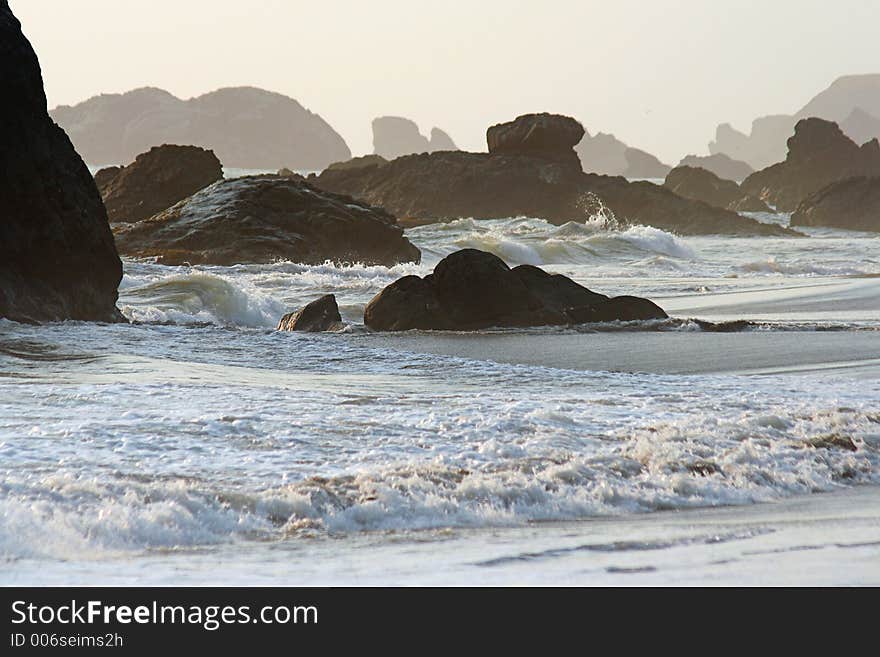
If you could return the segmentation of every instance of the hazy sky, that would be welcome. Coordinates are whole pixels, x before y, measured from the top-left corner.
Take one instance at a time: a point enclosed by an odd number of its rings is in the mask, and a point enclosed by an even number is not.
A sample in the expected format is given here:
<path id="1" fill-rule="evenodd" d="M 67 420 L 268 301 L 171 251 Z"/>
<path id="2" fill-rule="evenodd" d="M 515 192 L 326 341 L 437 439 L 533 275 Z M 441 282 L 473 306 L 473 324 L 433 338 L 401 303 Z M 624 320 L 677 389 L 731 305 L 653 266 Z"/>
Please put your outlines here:
<path id="1" fill-rule="evenodd" d="M 383 114 L 405 115 L 418 122 L 426 134 L 434 124 L 447 130 L 460 147 L 484 151 L 487 125 L 533 111 L 552 111 L 576 116 L 592 134 L 604 130 L 673 164 L 688 152 L 704 153 L 718 123 L 731 122 L 742 130 L 759 114 L 793 112 L 840 74 L 880 72 L 880 3 L 876 0 L 671 0 L 627 0 L 434 0 L 149 0 L 10 0 L 41 60 L 50 106 L 75 103 L 100 92 L 119 92 L 146 85 L 162 87 L 185 99 L 222 86 L 253 85 L 290 95 L 331 122 L 357 154 L 372 151 L 370 119 Z"/>

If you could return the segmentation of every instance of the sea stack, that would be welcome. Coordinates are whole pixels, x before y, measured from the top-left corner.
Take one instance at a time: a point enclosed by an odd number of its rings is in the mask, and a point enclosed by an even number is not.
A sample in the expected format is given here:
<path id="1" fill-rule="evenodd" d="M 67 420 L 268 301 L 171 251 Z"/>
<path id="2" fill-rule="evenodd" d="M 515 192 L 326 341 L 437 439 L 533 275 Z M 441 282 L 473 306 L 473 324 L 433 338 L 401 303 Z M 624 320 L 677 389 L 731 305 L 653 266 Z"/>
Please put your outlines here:
<path id="1" fill-rule="evenodd" d="M 0 136 L 0 253 L 0 317 L 27 322 L 71 320 L 100 321 L 124 321 L 116 306 L 122 270 L 105 209 L 93 177 L 64 132 L 49 118 L 39 61 L 6 0 L 0 0 Z"/>

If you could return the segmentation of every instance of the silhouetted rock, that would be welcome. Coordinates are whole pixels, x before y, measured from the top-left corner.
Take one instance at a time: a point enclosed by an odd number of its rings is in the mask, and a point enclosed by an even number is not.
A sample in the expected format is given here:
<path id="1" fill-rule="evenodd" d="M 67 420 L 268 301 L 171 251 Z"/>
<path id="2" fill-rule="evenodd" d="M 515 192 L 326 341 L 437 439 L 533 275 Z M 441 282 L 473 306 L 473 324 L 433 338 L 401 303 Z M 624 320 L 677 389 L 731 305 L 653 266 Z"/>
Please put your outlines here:
<path id="1" fill-rule="evenodd" d="M 404 236 L 394 217 L 383 210 L 360 203 L 349 197 L 320 191 L 298 179 L 266 175 L 220 181 L 150 219 L 117 228 L 116 241 L 121 253 L 135 257 L 156 257 L 160 264 L 177 265 L 185 263 L 227 265 L 242 263 L 265 263 L 282 260 L 318 265 L 326 261 L 392 265 L 402 262 L 419 262 L 421 253 Z"/>
<path id="2" fill-rule="evenodd" d="M 729 180 L 723 180 L 708 170 L 696 167 L 680 166 L 670 172 L 663 185 L 681 197 L 702 201 L 716 207 L 729 209 L 734 211 L 769 212 L 770 210 L 761 200 L 745 194 L 737 183 Z"/>
<path id="3" fill-rule="evenodd" d="M 381 156 L 377 155 L 367 155 L 358 157 L 342 162 L 334 163 L 327 167 L 327 170 L 350 170 L 371 167 L 383 166 L 388 164 L 388 160 Z"/>
<path id="4" fill-rule="evenodd" d="M 282 318 L 277 328 L 280 331 L 315 332 L 335 331 L 340 329 L 343 325 L 335 295 L 329 294 L 309 304 L 296 313 L 289 314 Z"/>
<path id="5" fill-rule="evenodd" d="M 880 232 L 880 177 L 867 178 L 861 177 L 838 181 L 809 196 L 801 202 L 791 219 L 791 226 L 828 227 L 852 230 Z"/>
<path id="6" fill-rule="evenodd" d="M 113 181 L 120 172 L 125 168 L 121 166 L 104 167 L 95 173 L 94 178 L 99 191 L 103 195 L 105 190 Z"/>
<path id="7" fill-rule="evenodd" d="M 587 132 L 575 149 L 581 161 L 584 171 L 601 174 L 645 179 L 664 178 L 672 168 L 663 163 L 656 157 L 640 149 L 632 148 L 612 135 L 603 133 L 592 136 Z"/>
<path id="8" fill-rule="evenodd" d="M 222 165 L 213 152 L 192 146 L 162 145 L 138 156 L 134 162 L 120 171 L 103 185 L 99 185 L 108 214 L 111 223 L 133 223 L 150 217 L 170 207 L 200 190 L 223 178 Z"/>
<path id="9" fill-rule="evenodd" d="M 430 152 L 441 150 L 458 150 L 447 133 L 434 127 L 430 140 L 421 134 L 416 123 L 407 118 L 390 116 L 375 118 L 372 124 L 374 149 L 375 155 L 390 160 L 406 155 Z"/>
<path id="10" fill-rule="evenodd" d="M 65 134 L 49 117 L 38 59 L 5 0 L 0 0 L 0 179 L 0 317 L 27 322 L 70 320 L 101 321 L 125 321 L 116 307 L 118 285 L 122 277 L 122 268 L 95 181 Z"/>
<path id="11" fill-rule="evenodd" d="M 582 125 L 570 117 L 546 113 L 519 116 L 513 121 L 492 126 L 487 131 L 488 150 L 491 155 L 522 155 L 557 161 L 581 169 L 580 164 L 574 148 L 584 136 L 585 131 Z"/>
<path id="12" fill-rule="evenodd" d="M 780 211 L 794 211 L 805 198 L 836 181 L 852 177 L 880 175 L 880 147 L 876 139 L 860 147 L 842 133 L 837 124 L 817 118 L 800 120 L 795 129 L 795 134 L 788 142 L 789 152 L 785 161 L 750 175 L 742 184 L 742 188 L 746 193 L 760 198 Z"/>
<path id="13" fill-rule="evenodd" d="M 708 156 L 703 156 L 689 155 L 681 160 L 679 166 L 685 166 L 704 169 L 711 172 L 720 178 L 726 180 L 736 181 L 738 182 L 743 180 L 749 175 L 754 172 L 753 168 L 745 162 L 735 160 L 723 153 L 718 153 Z"/>
<path id="14" fill-rule="evenodd" d="M 554 275 L 532 266 L 524 265 L 511 269 L 495 255 L 471 248 L 451 254 L 438 263 L 433 273 L 423 278 L 407 276 L 388 286 L 367 305 L 363 322 L 371 329 L 380 331 L 431 330 L 477 330 L 490 327 L 520 327 L 569 324 L 601 321 L 662 319 L 668 317 L 664 311 L 648 300 L 631 297 L 610 298 L 593 292 L 562 275 Z"/>
<path id="15" fill-rule="evenodd" d="M 856 108 L 840 125 L 841 129 L 855 142 L 861 144 L 876 138 L 880 138 L 880 119 L 866 112 L 860 108 Z"/>
<path id="16" fill-rule="evenodd" d="M 343 139 L 319 116 L 305 109 L 298 102 L 283 95 L 249 87 L 221 89 L 185 102 L 160 89 L 144 88 L 121 94 L 108 94 L 94 97 L 75 106 L 61 106 L 52 111 L 53 118 L 67 130 L 78 150 L 87 161 L 95 164 L 131 162 L 137 155 L 163 143 L 191 144 L 213 150 L 224 164 L 228 167 L 277 169 L 285 166 L 306 170 L 321 170 L 332 162 L 348 159 L 352 154 Z"/>

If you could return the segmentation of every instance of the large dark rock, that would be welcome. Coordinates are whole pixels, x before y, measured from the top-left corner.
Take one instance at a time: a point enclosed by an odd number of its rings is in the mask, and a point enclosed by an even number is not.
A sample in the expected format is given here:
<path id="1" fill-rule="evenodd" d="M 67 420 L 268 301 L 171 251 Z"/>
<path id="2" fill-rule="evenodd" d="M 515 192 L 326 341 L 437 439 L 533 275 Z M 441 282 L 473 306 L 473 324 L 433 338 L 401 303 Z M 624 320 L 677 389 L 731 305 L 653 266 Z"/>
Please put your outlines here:
<path id="1" fill-rule="evenodd" d="M 133 163 L 118 171 L 112 178 L 106 169 L 98 172 L 96 177 L 111 223 L 133 223 L 150 217 L 170 207 L 200 190 L 223 178 L 222 165 L 213 152 L 194 146 L 163 145 L 139 155 Z"/>
<path id="2" fill-rule="evenodd" d="M 351 158 L 351 152 L 342 137 L 322 118 L 303 107 L 299 102 L 283 95 L 251 87 L 222 89 L 185 101 L 161 89 L 145 88 L 122 94 L 105 94 L 91 98 L 75 106 L 60 106 L 52 111 L 53 118 L 67 130 L 80 153 L 91 164 L 119 164 L 131 162 L 137 155 L 163 143 L 191 144 L 213 150 L 227 167 L 276 169 L 286 166 L 301 170 L 321 170 L 331 163 Z"/>
<path id="3" fill-rule="evenodd" d="M 684 234 L 737 234 L 782 235 L 792 233 L 780 226 L 763 224 L 735 213 L 683 198 L 651 182 L 629 182 L 622 178 L 583 173 L 579 167 L 555 160 L 529 156 L 458 152 L 403 156 L 385 166 L 343 171 L 326 171 L 309 181 L 328 191 L 346 194 L 385 208 L 402 219 L 441 220 L 460 217 L 486 219 L 522 216 L 539 217 L 559 225 L 569 221 L 583 222 L 594 216 L 602 215 L 622 223 L 644 224 Z"/>
<path id="4" fill-rule="evenodd" d="M 116 307 L 118 285 L 122 276 L 122 265 L 115 248 L 106 213 L 94 180 L 64 132 L 49 118 L 38 59 L 5 0 L 0 0 L 0 177 L 0 316 L 18 321 L 34 322 L 62 320 L 119 321 L 124 320 Z"/>
<path id="5" fill-rule="evenodd" d="M 680 166 L 670 172 L 663 185 L 681 197 L 702 201 L 716 207 L 739 211 L 766 212 L 771 211 L 762 200 L 746 195 L 737 183 L 722 179 L 706 169 L 684 166 Z"/>
<path id="6" fill-rule="evenodd" d="M 416 123 L 404 117 L 386 116 L 374 119 L 372 125 L 374 149 L 374 154 L 383 158 L 390 160 L 406 155 L 447 150 L 458 150 L 448 134 L 437 128 L 433 128 L 430 139 L 421 134 Z"/>
<path id="7" fill-rule="evenodd" d="M 880 177 L 867 178 L 861 177 L 836 182 L 809 196 L 801 203 L 791 219 L 791 224 L 795 226 L 826 227 L 854 230 L 880 232 Z"/>
<path id="8" fill-rule="evenodd" d="M 737 181 L 738 182 L 743 180 L 755 171 L 748 163 L 734 159 L 723 153 L 717 153 L 712 155 L 706 156 L 689 155 L 682 159 L 679 166 L 686 166 L 696 168 L 701 168 L 711 172 L 723 180 Z"/>
<path id="9" fill-rule="evenodd" d="M 574 148 L 586 133 L 583 126 L 572 118 L 560 115 L 541 113 L 520 116 L 513 121 L 492 126 L 487 132 L 488 153 L 498 155 L 523 155 L 558 161 L 580 168 L 580 163 Z"/>
<path id="10" fill-rule="evenodd" d="M 525 265 L 511 269 L 500 259 L 492 254 L 467 248 L 449 255 L 438 264 L 433 273 L 423 278 L 415 276 L 404 277 L 387 287 L 369 303 L 365 310 L 364 324 L 376 331 L 435 330 L 477 330 L 490 327 L 521 327 L 570 324 L 601 321 L 662 319 L 668 317 L 664 311 L 648 300 L 631 297 L 610 298 L 593 292 L 562 275 L 553 275 L 532 266 Z"/>
<path id="11" fill-rule="evenodd" d="M 852 177 L 880 175 L 880 143 L 875 139 L 860 147 L 845 135 L 836 123 L 815 118 L 801 120 L 795 127 L 795 134 L 788 141 L 788 155 L 785 161 L 751 175 L 742 183 L 742 188 L 746 193 L 760 198 L 780 211 L 794 211 L 805 198 L 834 182 Z"/>
<path id="12" fill-rule="evenodd" d="M 394 216 L 379 208 L 375 208 L 348 197 L 321 191 L 296 178 L 263 175 L 220 181 L 152 218 L 133 224 L 122 225 L 116 229 L 116 240 L 121 253 L 135 257 L 155 257 L 162 265 L 264 263 L 282 260 L 318 265 L 326 261 L 392 265 L 402 262 L 419 262 L 421 252 L 405 238 Z"/>
<path id="13" fill-rule="evenodd" d="M 279 323 L 277 330 L 281 331 L 304 332 L 321 332 L 339 330 L 343 325 L 335 295 L 330 294 L 324 296 L 317 300 L 310 303 L 299 311 L 284 316 Z"/>

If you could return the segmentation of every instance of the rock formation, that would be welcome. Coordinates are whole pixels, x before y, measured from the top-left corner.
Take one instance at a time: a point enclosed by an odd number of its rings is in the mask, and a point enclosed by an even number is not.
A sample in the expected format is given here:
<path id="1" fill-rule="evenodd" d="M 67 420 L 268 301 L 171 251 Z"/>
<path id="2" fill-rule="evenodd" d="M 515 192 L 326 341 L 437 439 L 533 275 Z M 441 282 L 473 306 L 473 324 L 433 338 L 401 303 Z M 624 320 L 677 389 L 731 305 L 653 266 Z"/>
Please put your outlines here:
<path id="1" fill-rule="evenodd" d="M 715 207 L 728 209 L 733 211 L 756 212 L 770 212 L 770 208 L 761 200 L 744 193 L 737 183 L 729 180 L 723 180 L 708 170 L 696 167 L 680 166 L 670 172 L 665 181 L 664 186 L 680 196 L 704 202 Z"/>
<path id="2" fill-rule="evenodd" d="M 388 164 L 388 160 L 378 155 L 367 155 L 358 157 L 342 162 L 334 163 L 328 166 L 327 170 L 337 171 L 358 169 L 377 166 L 383 166 Z"/>
<path id="3" fill-rule="evenodd" d="M 750 175 L 742 184 L 743 191 L 759 198 L 781 211 L 794 211 L 805 198 L 834 182 L 852 177 L 880 175 L 880 144 L 876 139 L 860 147 L 842 133 L 837 124 L 817 118 L 803 119 L 797 124 L 794 135 L 788 142 L 789 151 L 785 161 Z"/>
<path id="4" fill-rule="evenodd" d="M 38 59 L 6 0 L 0 0 L 0 128 L 0 296 L 0 317 L 27 322 L 70 320 L 101 321 L 125 321 L 116 307 L 118 285 L 122 276 L 122 265 L 117 253 L 104 208 L 94 180 L 64 132 L 49 118 Z"/>
<path id="5" fill-rule="evenodd" d="M 880 118 L 874 116 L 866 112 L 860 108 L 856 108 L 840 125 L 844 133 L 857 143 L 861 144 L 876 138 L 880 138 Z"/>
<path id="6" fill-rule="evenodd" d="M 425 277 L 407 276 L 388 286 L 367 305 L 363 323 L 376 331 L 435 330 L 477 330 L 490 327 L 521 327 L 615 321 L 662 319 L 668 317 L 663 310 L 648 300 L 631 297 L 612 298 L 591 291 L 562 275 L 552 275 L 536 267 L 524 265 L 511 269 L 495 255 L 472 249 L 466 249 L 447 256 L 436 267 L 433 273 Z"/>
<path id="7" fill-rule="evenodd" d="M 649 153 L 629 146 L 610 134 L 599 133 L 594 136 L 587 133 L 575 149 L 581 161 L 584 171 L 601 174 L 619 176 L 630 178 L 664 178 L 672 168 Z"/>
<path id="8" fill-rule="evenodd" d="M 755 172 L 753 168 L 745 162 L 735 160 L 723 153 L 718 153 L 708 156 L 703 156 L 689 155 L 682 159 L 679 166 L 684 166 L 696 168 L 701 168 L 711 172 L 720 178 L 726 180 L 739 182 L 745 179 L 749 175 Z"/>
<path id="9" fill-rule="evenodd" d="M 67 130 L 81 155 L 91 164 L 120 164 L 130 162 L 139 154 L 163 143 L 191 144 L 213 150 L 224 164 L 228 167 L 278 169 L 286 166 L 302 170 L 321 170 L 330 163 L 351 158 L 351 153 L 343 139 L 319 116 L 307 110 L 296 101 L 282 95 L 250 87 L 221 89 L 185 102 L 160 89 L 146 88 L 122 94 L 101 95 L 74 106 L 61 106 L 52 111 L 53 118 Z"/>
<path id="10" fill-rule="evenodd" d="M 384 166 L 347 170 L 329 170 L 308 180 L 322 189 L 351 196 L 385 208 L 399 217 L 408 219 L 435 220 L 463 217 L 486 219 L 519 216 L 539 217 L 555 223 L 581 222 L 598 215 L 624 223 L 639 223 L 682 233 L 791 234 L 782 227 L 760 223 L 732 212 L 683 198 L 651 182 L 628 183 L 625 179 L 583 173 L 573 148 L 580 125 L 566 117 L 533 119 L 526 117 L 517 127 L 496 128 L 487 135 L 491 153 L 445 152 L 400 157 Z M 537 126 L 533 131 L 525 127 L 530 124 Z"/>
<path id="11" fill-rule="evenodd" d="M 381 209 L 368 206 L 351 198 L 317 190 L 299 179 L 265 175 L 220 181 L 150 219 L 116 227 L 116 241 L 121 253 L 134 257 L 155 257 L 161 265 L 202 264 L 231 265 L 242 263 L 267 263 L 280 260 L 319 265 L 327 260 L 392 266 L 402 262 L 419 262 L 421 253 L 404 236 L 394 217 Z"/>
<path id="12" fill-rule="evenodd" d="M 96 177 L 111 223 L 132 223 L 151 217 L 223 178 L 222 165 L 213 152 L 192 146 L 162 145 L 138 156 L 133 163 L 124 168 L 112 170 L 100 170 Z"/>
<path id="13" fill-rule="evenodd" d="M 862 177 L 846 179 L 836 182 L 809 196 L 801 202 L 791 219 L 791 225 L 796 226 L 827 227 L 852 230 L 880 232 L 880 177 L 867 178 Z"/>
<path id="14" fill-rule="evenodd" d="M 458 150 L 450 137 L 440 129 L 433 128 L 430 139 L 423 136 L 419 131 L 417 124 L 409 119 L 401 117 L 386 116 L 374 119 L 372 125 L 374 149 L 374 154 L 390 160 L 406 155 L 429 152 Z"/>
<path id="15" fill-rule="evenodd" d="M 289 314 L 282 318 L 277 328 L 280 331 L 307 332 L 322 332 L 338 330 L 344 327 L 335 296 L 330 294 L 324 296 L 317 300 L 310 303 L 299 311 Z"/>

